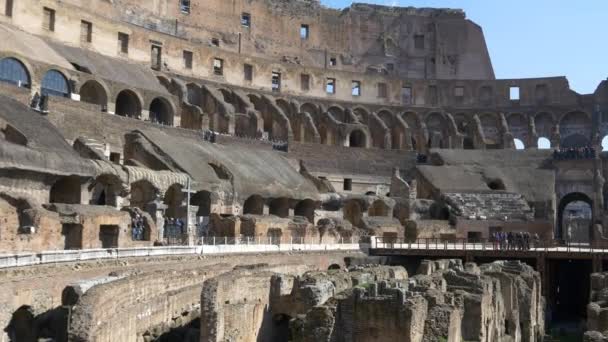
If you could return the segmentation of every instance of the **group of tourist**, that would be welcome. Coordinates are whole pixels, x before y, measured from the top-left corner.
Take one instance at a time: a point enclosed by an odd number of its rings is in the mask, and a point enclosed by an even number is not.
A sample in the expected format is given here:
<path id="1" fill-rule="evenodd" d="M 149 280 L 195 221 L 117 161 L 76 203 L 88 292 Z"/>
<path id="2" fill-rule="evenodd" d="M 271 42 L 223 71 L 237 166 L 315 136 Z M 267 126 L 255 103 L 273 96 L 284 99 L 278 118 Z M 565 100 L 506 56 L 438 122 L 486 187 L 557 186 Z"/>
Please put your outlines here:
<path id="1" fill-rule="evenodd" d="M 494 249 L 509 250 L 517 250 L 522 251 L 529 250 L 533 246 L 538 246 L 540 241 L 538 234 L 531 234 L 527 232 L 495 232 L 491 234 L 491 239 L 494 245 Z"/>
<path id="2" fill-rule="evenodd" d="M 32 98 L 30 105 L 31 108 L 39 112 L 44 113 L 48 113 L 48 95 L 42 95 L 41 97 L 37 91 Z"/>
<path id="3" fill-rule="evenodd" d="M 566 160 L 587 159 L 591 159 L 595 158 L 596 152 L 594 147 L 580 147 L 576 148 L 571 148 L 555 149 L 553 153 L 553 158 L 556 160 Z"/>
<path id="4" fill-rule="evenodd" d="M 428 156 L 426 154 L 422 154 L 418 153 L 417 156 L 417 163 L 420 164 L 426 164 L 428 161 Z"/>
<path id="5" fill-rule="evenodd" d="M 278 142 L 274 142 L 272 146 L 273 150 L 284 152 L 288 152 L 288 143 Z"/>
<path id="6" fill-rule="evenodd" d="M 132 218 L 132 239 L 135 241 L 143 241 L 144 239 L 145 225 L 144 217 L 138 213 L 136 213 Z"/>
<path id="7" fill-rule="evenodd" d="M 212 143 L 214 143 L 216 142 L 217 134 L 213 131 L 206 130 L 205 132 L 204 130 L 203 137 L 204 141 L 208 141 Z"/>

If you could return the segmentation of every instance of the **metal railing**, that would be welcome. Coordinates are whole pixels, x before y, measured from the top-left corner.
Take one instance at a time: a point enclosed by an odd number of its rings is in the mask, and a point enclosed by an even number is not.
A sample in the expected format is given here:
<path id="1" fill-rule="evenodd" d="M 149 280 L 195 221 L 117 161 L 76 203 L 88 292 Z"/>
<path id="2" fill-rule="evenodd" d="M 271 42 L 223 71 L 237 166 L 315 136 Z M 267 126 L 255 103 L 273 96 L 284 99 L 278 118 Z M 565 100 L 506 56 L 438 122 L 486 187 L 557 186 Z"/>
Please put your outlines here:
<path id="1" fill-rule="evenodd" d="M 272 236 L 264 237 L 204 237 L 200 238 L 199 243 L 201 245 L 271 245 L 294 244 L 299 244 L 303 245 L 310 244 L 356 244 L 360 242 L 358 238 L 350 237 L 352 238 L 340 238 L 336 241 L 329 243 L 321 241 L 317 238 L 308 237 L 270 237 Z"/>
<path id="2" fill-rule="evenodd" d="M 594 241 L 590 243 L 584 243 L 575 241 L 563 240 L 546 240 L 530 241 L 526 244 L 516 243 L 502 243 L 489 239 L 444 239 L 436 238 L 414 239 L 409 239 L 389 237 L 372 237 L 371 249 L 392 249 L 415 250 L 432 250 L 455 251 L 490 251 L 513 252 L 544 252 L 593 253 L 608 253 L 608 241 Z"/>

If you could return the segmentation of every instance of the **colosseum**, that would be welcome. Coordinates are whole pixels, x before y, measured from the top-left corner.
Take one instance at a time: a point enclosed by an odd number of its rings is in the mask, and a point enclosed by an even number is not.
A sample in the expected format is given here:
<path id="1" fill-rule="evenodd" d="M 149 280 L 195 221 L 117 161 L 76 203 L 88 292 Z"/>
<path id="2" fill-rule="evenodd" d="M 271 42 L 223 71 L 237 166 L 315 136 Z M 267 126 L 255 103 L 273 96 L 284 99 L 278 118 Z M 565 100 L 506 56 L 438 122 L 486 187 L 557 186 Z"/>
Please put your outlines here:
<path id="1" fill-rule="evenodd" d="M 0 0 L 0 201 L 0 342 L 152 342 L 319 342 L 465 342 L 608 341 L 608 256 L 608 154 L 602 151 L 602 139 L 608 135 L 608 80 L 600 83 L 591 95 L 572 91 L 565 76 L 497 80 L 482 29 L 458 9 L 394 7 L 357 3 L 341 10 L 325 7 L 317 0 Z"/>

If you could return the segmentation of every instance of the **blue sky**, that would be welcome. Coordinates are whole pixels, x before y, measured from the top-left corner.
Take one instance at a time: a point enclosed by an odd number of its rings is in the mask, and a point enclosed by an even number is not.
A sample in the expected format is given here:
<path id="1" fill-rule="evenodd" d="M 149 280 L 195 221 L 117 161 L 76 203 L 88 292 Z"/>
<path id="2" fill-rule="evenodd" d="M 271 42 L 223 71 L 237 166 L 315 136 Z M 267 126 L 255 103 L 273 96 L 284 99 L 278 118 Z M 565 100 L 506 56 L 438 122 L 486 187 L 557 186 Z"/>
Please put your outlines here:
<path id="1" fill-rule="evenodd" d="M 371 0 L 359 2 L 367 2 L 385 5 L 424 7 L 438 7 L 461 8 L 467 13 L 467 17 L 480 25 L 483 29 L 497 78 L 517 78 L 555 76 L 567 76 L 573 89 L 580 93 L 593 93 L 600 81 L 608 78 L 608 1 L 602 0 Z M 350 5 L 354 1 L 342 0 L 320 0 L 324 5 L 336 8 L 342 8 Z"/>

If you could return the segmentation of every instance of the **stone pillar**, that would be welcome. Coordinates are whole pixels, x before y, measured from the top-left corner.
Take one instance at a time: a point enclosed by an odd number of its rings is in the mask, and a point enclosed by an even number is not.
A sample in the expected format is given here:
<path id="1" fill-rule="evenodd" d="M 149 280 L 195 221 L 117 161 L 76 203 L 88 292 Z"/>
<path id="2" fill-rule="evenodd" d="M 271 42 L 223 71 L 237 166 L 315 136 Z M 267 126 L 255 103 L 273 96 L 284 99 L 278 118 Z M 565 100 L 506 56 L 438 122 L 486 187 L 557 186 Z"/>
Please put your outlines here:
<path id="1" fill-rule="evenodd" d="M 199 208 L 198 206 L 194 206 L 190 205 L 189 208 L 189 218 L 188 215 L 188 207 L 184 201 L 182 206 L 178 208 L 178 216 L 184 223 L 188 222 L 188 226 L 186 228 L 186 235 L 183 239 L 188 242 L 186 243 L 190 246 L 194 245 L 196 241 L 196 214 Z"/>
<path id="2" fill-rule="evenodd" d="M 168 206 L 163 203 L 160 199 L 153 200 L 155 201 L 149 202 L 146 206 L 146 212 L 151 215 L 157 227 L 158 234 L 157 241 L 164 241 L 164 213 Z"/>

